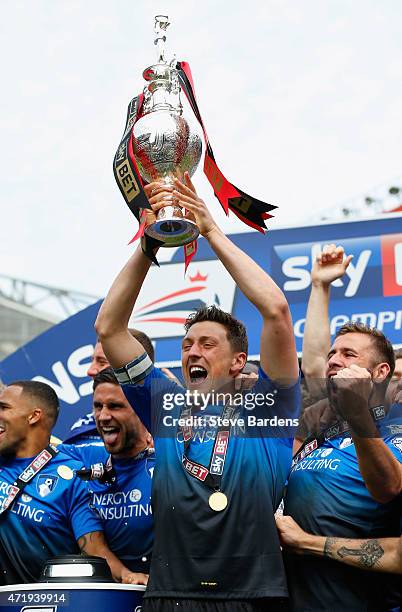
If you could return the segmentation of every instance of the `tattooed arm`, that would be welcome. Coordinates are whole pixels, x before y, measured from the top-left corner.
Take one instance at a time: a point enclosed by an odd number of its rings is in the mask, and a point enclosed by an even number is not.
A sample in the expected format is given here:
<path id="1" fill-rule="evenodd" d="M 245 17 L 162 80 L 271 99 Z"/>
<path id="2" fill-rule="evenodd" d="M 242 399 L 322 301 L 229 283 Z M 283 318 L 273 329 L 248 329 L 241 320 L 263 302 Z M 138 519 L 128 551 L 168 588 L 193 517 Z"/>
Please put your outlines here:
<path id="1" fill-rule="evenodd" d="M 323 552 L 322 555 L 362 569 L 396 573 L 402 573 L 402 538 L 392 538 L 370 539 L 363 540 L 359 539 L 349 539 L 328 537 L 319 539 L 324 540 Z M 321 542 L 319 548 L 323 545 Z M 319 536 L 311 536 L 315 538 Z"/>
<path id="2" fill-rule="evenodd" d="M 94 531 L 84 535 L 77 540 L 78 545 L 83 556 L 97 556 L 105 558 L 110 568 L 114 581 L 132 584 L 139 584 L 146 585 L 148 580 L 148 575 L 140 573 L 131 572 L 116 556 L 108 547 L 103 531 Z"/>
<path id="3" fill-rule="evenodd" d="M 276 517 L 277 526 L 282 546 L 291 549 L 295 552 L 327 557 L 361 569 L 402 574 L 402 536 L 398 538 L 364 539 L 347 539 L 312 535 L 307 533 L 289 516 Z"/>

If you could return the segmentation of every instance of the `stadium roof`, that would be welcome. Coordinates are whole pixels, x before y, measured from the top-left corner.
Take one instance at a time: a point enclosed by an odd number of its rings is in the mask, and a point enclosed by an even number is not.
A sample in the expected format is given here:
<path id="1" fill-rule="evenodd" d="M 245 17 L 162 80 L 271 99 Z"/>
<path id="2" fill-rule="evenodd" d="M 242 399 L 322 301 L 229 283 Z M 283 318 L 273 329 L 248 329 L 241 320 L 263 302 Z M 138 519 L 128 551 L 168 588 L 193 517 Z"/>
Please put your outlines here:
<path id="1" fill-rule="evenodd" d="M 86 294 L 32 282 L 0 274 L 0 360 L 65 318 L 74 314 L 83 308 L 97 301 L 98 297 Z M 45 312 L 48 308 L 50 312 Z"/>

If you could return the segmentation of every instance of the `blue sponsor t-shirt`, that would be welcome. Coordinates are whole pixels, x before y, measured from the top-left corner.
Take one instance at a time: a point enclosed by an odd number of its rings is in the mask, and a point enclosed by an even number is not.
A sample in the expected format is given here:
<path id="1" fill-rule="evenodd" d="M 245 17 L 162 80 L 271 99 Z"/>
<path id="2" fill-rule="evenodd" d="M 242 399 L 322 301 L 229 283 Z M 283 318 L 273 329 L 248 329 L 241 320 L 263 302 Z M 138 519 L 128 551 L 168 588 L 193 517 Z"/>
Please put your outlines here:
<path id="1" fill-rule="evenodd" d="M 112 464 L 115 472 L 116 480 L 111 484 L 102 484 L 95 480 L 87 482 L 91 500 L 91 505 L 101 520 L 103 529 L 110 548 L 129 570 L 136 572 L 149 573 L 153 542 L 153 519 L 151 505 L 151 494 L 152 480 L 155 462 L 154 452 L 149 451 L 144 458 L 112 459 Z M 62 445 L 63 450 L 78 460 L 81 466 L 89 467 L 97 463 L 106 463 L 109 456 L 103 444 L 83 444 Z"/>
<path id="2" fill-rule="evenodd" d="M 291 461 L 292 440 L 299 411 L 299 383 L 287 388 L 279 388 L 261 370 L 259 380 L 248 394 L 250 402 L 238 406 L 236 422 L 232 427 L 227 449 L 221 488 L 228 500 L 228 506 L 222 511 L 214 511 L 209 505 L 209 498 L 212 492 L 204 483 L 190 475 L 182 466 L 184 448 L 183 430 L 175 420 L 180 418 L 184 405 L 181 396 L 187 391 L 165 377 L 155 368 L 138 384 L 123 384 L 123 391 L 139 417 L 154 436 L 156 452 L 156 463 L 152 497 L 155 525 L 155 540 L 146 597 L 166 597 L 232 599 L 244 599 L 268 597 L 283 597 L 287 595 L 286 581 L 274 517 L 274 513 L 280 502 Z M 205 425 L 194 425 L 188 455 L 189 460 L 208 467 L 218 427 L 210 417 L 219 417 L 224 406 L 213 404 L 192 412 L 194 417 L 207 417 Z M 276 425 L 263 425 L 263 418 L 272 418 Z M 289 419 L 285 427 L 278 418 Z"/>
<path id="3" fill-rule="evenodd" d="M 79 553 L 79 548 L 76 541 L 82 536 L 90 532 L 102 530 L 102 523 L 89 506 L 89 495 L 85 485 L 73 473 L 82 466 L 65 453 L 59 452 L 25 487 L 23 491 L 10 507 L 0 516 L 0 583 L 7 584 L 35 582 L 39 579 L 42 568 L 47 559 L 60 555 Z M 7 498 L 9 487 L 31 462 L 33 458 L 12 458 L 0 457 L 0 505 Z"/>
<path id="4" fill-rule="evenodd" d="M 379 504 L 372 498 L 365 485 L 359 469 L 355 446 L 348 432 L 326 441 L 293 467 L 289 479 L 285 501 L 284 514 L 290 515 L 306 532 L 318 535 L 361 539 L 400 536 L 401 496 L 386 504 Z M 349 611 L 386 610 L 393 608 L 400 597 L 397 587 L 399 578 L 376 572 L 366 572 L 327 558 L 320 558 L 308 555 L 296 555 L 286 551 L 285 559 L 292 609 L 298 611 L 338 610 L 342 608 Z M 402 464 L 402 434 L 390 433 L 400 431 L 402 421 L 399 416 L 393 418 L 393 411 L 378 426 L 385 444 Z"/>

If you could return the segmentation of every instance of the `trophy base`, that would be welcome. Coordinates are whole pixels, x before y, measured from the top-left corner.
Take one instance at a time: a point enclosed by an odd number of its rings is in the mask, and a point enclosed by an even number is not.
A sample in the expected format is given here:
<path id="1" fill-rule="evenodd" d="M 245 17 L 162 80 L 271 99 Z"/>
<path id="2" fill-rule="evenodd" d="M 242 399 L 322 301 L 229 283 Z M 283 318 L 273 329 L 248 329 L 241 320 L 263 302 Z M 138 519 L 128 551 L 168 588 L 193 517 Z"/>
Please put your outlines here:
<path id="1" fill-rule="evenodd" d="M 178 218 L 168 219 L 164 218 L 148 226 L 145 230 L 145 234 L 162 242 L 161 247 L 174 247 L 186 245 L 197 239 L 199 235 L 199 228 L 192 222 L 183 218 Z"/>

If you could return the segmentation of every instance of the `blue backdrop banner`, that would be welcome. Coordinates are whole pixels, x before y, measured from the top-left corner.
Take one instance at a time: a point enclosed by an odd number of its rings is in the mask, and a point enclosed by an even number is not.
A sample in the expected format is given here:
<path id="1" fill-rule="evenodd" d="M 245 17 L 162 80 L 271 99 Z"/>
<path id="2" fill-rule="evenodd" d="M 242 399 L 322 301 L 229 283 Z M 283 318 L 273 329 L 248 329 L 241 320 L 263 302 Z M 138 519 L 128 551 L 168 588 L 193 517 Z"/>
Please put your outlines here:
<path id="1" fill-rule="evenodd" d="M 232 240 L 270 273 L 286 295 L 292 312 L 297 349 L 301 351 L 307 302 L 311 286 L 310 267 L 317 251 L 326 243 L 333 242 L 344 246 L 346 253 L 355 255 L 344 278 L 335 282 L 331 293 L 330 314 L 332 335 L 345 322 L 350 319 L 363 321 L 384 331 L 394 345 L 402 345 L 402 215 L 388 215 L 378 219 L 271 230 L 264 236 L 256 232 L 233 235 Z M 214 303 L 231 312 L 245 323 L 249 336 L 250 358 L 258 356 L 261 322 L 258 312 L 249 303 L 223 268 L 205 241 L 200 240 L 196 258 L 191 265 L 186 277 L 183 276 L 183 249 L 174 250 L 172 260 L 151 269 L 137 303 L 130 324 L 146 332 L 154 341 L 158 363 L 174 368 L 180 365 L 180 338 L 183 334 L 183 322 L 189 313 L 202 305 Z M 65 438 L 72 424 L 91 410 L 92 383 L 86 374 L 95 342 L 93 324 L 101 302 L 99 302 L 47 331 L 4 360 L 0 365 L 0 375 L 4 382 L 24 378 L 41 380 L 52 385 L 58 393 L 62 406 L 61 415 L 54 434 Z"/>

